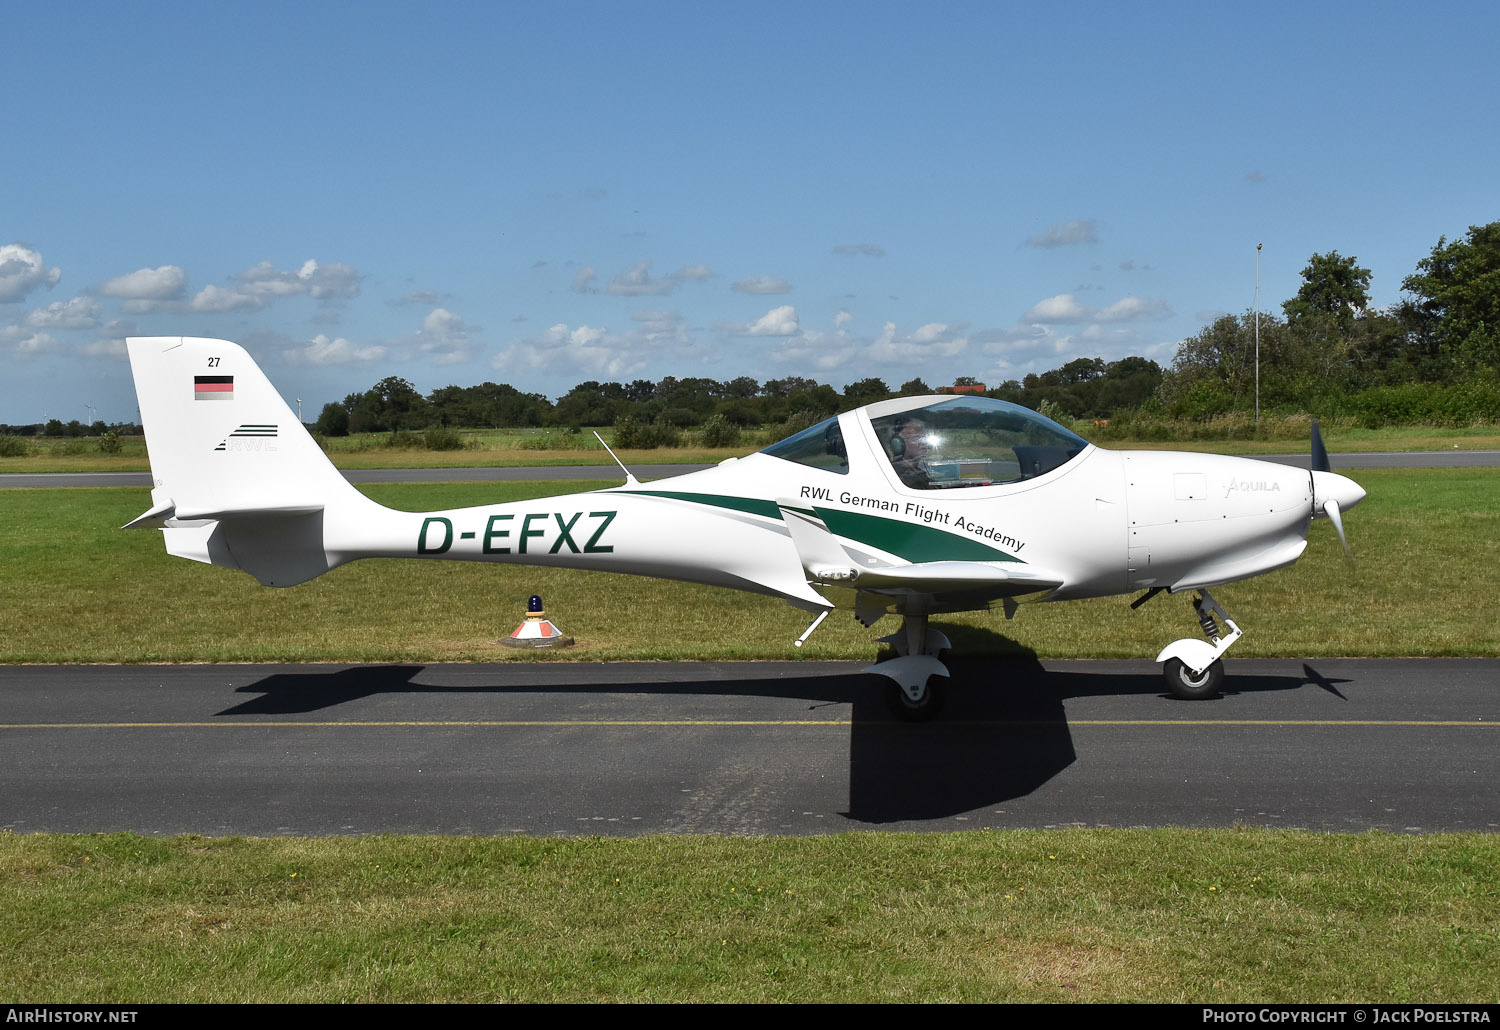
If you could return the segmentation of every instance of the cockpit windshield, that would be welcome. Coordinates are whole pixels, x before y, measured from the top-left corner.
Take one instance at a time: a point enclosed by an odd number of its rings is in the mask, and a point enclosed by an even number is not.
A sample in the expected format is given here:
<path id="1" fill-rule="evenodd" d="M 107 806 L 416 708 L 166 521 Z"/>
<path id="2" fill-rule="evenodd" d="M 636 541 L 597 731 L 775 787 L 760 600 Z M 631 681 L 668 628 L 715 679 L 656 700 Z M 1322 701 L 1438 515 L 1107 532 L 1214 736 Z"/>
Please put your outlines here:
<path id="1" fill-rule="evenodd" d="M 985 397 L 956 397 L 870 419 L 870 423 L 889 462 L 904 485 L 919 489 L 949 489 L 1010 483 L 1035 478 L 1062 466 L 1089 446 L 1088 442 L 1031 409 Z"/>
<path id="2" fill-rule="evenodd" d="M 838 418 L 835 416 L 763 449 L 762 453 L 812 467 L 847 475 L 849 470 L 847 452 Z"/>

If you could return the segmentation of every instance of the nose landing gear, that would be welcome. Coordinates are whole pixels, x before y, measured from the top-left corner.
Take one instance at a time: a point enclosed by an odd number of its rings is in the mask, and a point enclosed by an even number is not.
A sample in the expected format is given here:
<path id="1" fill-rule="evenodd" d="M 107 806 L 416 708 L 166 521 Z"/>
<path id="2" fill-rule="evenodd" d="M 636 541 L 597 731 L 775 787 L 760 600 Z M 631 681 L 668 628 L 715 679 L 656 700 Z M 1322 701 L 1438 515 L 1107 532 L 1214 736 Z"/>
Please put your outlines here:
<path id="1" fill-rule="evenodd" d="M 1194 609 L 1207 641 L 1190 638 L 1180 639 L 1168 645 L 1158 656 L 1157 661 L 1164 663 L 1163 671 L 1169 691 L 1176 697 L 1186 700 L 1208 699 L 1218 695 L 1224 678 L 1223 655 L 1243 632 L 1206 590 L 1201 590 L 1194 602 Z"/>
<path id="2" fill-rule="evenodd" d="M 887 688 L 887 702 L 892 713 L 902 721 L 917 722 L 926 721 L 937 713 L 944 699 L 943 681 L 950 673 L 938 657 L 952 645 L 941 631 L 929 628 L 927 614 L 906 614 L 901 630 L 880 640 L 892 646 L 899 656 L 863 670 L 887 677 L 891 682 Z"/>

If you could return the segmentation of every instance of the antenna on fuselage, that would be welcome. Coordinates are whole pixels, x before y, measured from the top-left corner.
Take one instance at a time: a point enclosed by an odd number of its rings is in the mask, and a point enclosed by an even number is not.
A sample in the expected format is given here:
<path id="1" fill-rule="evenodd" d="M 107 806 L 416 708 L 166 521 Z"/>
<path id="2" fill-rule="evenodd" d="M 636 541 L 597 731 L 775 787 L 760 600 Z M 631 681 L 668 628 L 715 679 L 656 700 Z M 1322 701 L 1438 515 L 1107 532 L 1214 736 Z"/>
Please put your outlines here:
<path id="1" fill-rule="evenodd" d="M 594 434 L 600 443 L 621 468 L 626 477 L 626 485 L 639 485 L 639 481 L 633 475 L 604 440 L 600 434 L 595 429 Z"/>

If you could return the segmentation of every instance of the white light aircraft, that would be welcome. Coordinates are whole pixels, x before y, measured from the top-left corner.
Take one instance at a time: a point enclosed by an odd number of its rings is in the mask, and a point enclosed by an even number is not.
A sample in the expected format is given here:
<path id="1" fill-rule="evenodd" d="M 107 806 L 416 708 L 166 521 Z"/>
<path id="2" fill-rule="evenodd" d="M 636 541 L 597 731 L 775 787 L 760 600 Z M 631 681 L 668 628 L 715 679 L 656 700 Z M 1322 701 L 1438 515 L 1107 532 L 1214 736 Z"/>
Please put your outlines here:
<path id="1" fill-rule="evenodd" d="M 249 355 L 231 342 L 183 337 L 130 338 L 128 347 L 153 474 L 152 507 L 126 527 L 161 526 L 169 554 L 247 572 L 267 586 L 293 586 L 355 559 L 381 557 L 501 562 L 612 571 L 723 586 L 778 597 L 816 616 L 797 646 L 836 608 L 850 609 L 866 627 L 893 613 L 903 623 L 884 639 L 899 656 L 869 669 L 890 679 L 891 706 L 903 719 L 927 719 L 940 703 L 947 637 L 928 623 L 934 614 L 1002 607 L 1008 618 L 1022 601 L 1056 601 L 1145 591 L 1136 606 L 1160 592 L 1196 592 L 1194 611 L 1206 637 L 1173 641 L 1158 654 L 1170 691 L 1182 698 L 1214 697 L 1223 681 L 1223 655 L 1242 633 L 1207 589 L 1290 565 L 1303 553 L 1311 520 L 1327 516 L 1344 540 L 1341 514 L 1366 496 L 1358 484 L 1332 472 L 1314 425 L 1312 471 L 1247 458 L 1188 453 L 1104 450 L 1027 408 L 983 397 L 952 395 L 892 399 L 844 413 L 753 454 L 668 480 L 643 484 L 627 471 L 622 487 L 543 499 L 423 513 L 392 511 L 360 494 L 334 467 Z"/>

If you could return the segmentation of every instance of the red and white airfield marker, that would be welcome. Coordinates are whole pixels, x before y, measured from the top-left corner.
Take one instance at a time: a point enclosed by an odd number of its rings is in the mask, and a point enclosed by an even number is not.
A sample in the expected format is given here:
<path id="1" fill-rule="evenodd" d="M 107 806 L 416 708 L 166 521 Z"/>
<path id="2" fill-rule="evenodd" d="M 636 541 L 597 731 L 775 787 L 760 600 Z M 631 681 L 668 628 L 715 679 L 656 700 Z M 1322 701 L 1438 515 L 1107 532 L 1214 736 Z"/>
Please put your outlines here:
<path id="1" fill-rule="evenodd" d="M 505 646 L 523 648 L 565 647 L 574 645 L 574 638 L 563 635 L 561 630 L 547 618 L 542 606 L 541 597 L 533 594 L 528 603 L 528 610 L 524 621 L 510 635 L 499 642 Z"/>

